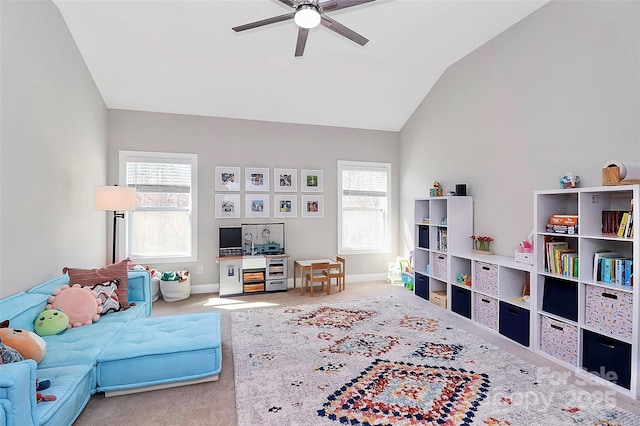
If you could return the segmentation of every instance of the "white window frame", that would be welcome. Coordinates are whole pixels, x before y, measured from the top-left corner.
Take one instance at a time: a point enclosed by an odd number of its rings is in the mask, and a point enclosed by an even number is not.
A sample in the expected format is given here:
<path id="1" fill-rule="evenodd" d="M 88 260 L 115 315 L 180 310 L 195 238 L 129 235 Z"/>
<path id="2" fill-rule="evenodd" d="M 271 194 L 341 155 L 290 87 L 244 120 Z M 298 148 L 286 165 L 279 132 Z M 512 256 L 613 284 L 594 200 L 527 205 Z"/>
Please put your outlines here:
<path id="1" fill-rule="evenodd" d="M 372 162 L 338 160 L 337 165 L 338 222 L 338 254 L 372 254 L 391 253 L 391 236 L 392 216 L 391 204 L 392 194 L 392 176 L 391 163 Z M 343 199 L 342 176 L 343 170 L 351 168 L 369 168 L 377 170 L 383 169 L 387 173 L 386 204 L 386 213 L 385 227 L 382 247 L 362 249 L 356 249 L 348 247 L 344 247 L 342 235 L 343 215 Z"/>
<path id="2" fill-rule="evenodd" d="M 119 228 L 125 231 L 124 241 L 126 241 L 125 248 L 125 256 L 130 258 L 133 263 L 165 263 L 188 262 L 197 262 L 197 233 L 198 189 L 197 185 L 198 169 L 198 154 L 156 152 L 138 151 L 119 151 L 119 181 L 121 186 L 126 186 L 126 162 L 158 162 L 191 164 L 191 205 L 190 209 L 191 225 L 191 254 L 188 256 L 134 256 L 130 254 L 131 243 L 130 238 L 131 234 L 129 228 L 131 221 L 132 212 L 127 212 L 125 221 L 126 225 Z"/>

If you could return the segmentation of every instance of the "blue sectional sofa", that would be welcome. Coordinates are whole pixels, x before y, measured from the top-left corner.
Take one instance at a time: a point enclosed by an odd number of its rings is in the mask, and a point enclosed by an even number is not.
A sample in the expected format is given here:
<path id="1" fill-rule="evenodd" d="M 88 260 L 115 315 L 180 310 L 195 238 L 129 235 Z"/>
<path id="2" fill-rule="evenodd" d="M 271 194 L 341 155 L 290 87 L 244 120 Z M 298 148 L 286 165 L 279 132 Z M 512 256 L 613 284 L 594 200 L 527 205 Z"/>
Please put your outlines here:
<path id="1" fill-rule="evenodd" d="M 102 392 L 114 394 L 135 392 L 216 379 L 221 369 L 220 317 L 218 312 L 150 318 L 152 298 L 151 281 L 148 271 L 128 271 L 128 300 L 135 305 L 124 311 L 107 314 L 91 325 L 68 329 L 57 335 L 43 337 L 46 343 L 46 354 L 39 364 L 29 360 L 0 366 L 0 426 L 55 425 L 71 425 L 83 410 L 93 393 Z M 64 275 L 7 298 L 0 301 L 0 320 L 10 319 L 10 327 L 33 330 L 33 322 L 37 315 L 44 310 L 49 297 L 55 290 L 68 283 L 68 277 Z M 36 402 L 36 380 L 50 380 L 51 386 L 41 393 L 56 396 L 56 401 Z M 166 369 L 167 363 L 188 359 L 182 369 Z"/>

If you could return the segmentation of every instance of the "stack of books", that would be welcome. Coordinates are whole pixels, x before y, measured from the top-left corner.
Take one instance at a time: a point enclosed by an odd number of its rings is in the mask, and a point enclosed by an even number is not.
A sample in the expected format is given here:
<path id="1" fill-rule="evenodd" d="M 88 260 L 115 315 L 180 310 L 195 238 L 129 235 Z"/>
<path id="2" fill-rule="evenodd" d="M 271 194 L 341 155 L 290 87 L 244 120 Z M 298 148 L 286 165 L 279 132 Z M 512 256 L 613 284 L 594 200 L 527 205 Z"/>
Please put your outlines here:
<path id="1" fill-rule="evenodd" d="M 632 201 L 628 212 L 623 212 L 622 216 L 619 223 L 617 232 L 616 236 L 623 238 L 632 238 L 634 229 L 633 225 L 633 201 Z"/>
<path id="2" fill-rule="evenodd" d="M 545 243 L 545 251 L 546 269 L 548 273 L 571 277 L 578 277 L 579 265 L 579 259 L 578 254 L 574 249 L 570 248 L 568 243 L 563 241 L 549 241 Z"/>
<path id="3" fill-rule="evenodd" d="M 633 260 L 625 256 L 620 253 L 603 250 L 595 253 L 594 258 L 593 281 L 609 284 L 614 284 L 624 286 L 633 286 Z"/>
<path id="4" fill-rule="evenodd" d="M 549 222 L 546 227 L 546 232 L 550 233 L 554 233 L 572 235 L 578 235 L 578 215 L 559 214 L 555 214 L 550 217 Z"/>

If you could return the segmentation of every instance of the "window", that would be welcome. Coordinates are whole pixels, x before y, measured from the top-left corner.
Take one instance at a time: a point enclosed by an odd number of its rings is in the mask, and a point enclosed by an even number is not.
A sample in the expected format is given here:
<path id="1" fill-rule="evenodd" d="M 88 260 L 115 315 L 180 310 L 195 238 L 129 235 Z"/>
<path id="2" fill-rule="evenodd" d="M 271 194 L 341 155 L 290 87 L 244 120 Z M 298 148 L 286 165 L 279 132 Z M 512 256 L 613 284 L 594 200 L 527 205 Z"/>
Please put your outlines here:
<path id="1" fill-rule="evenodd" d="M 339 253 L 344 254 L 367 253 L 390 253 L 390 228 L 391 224 L 390 215 L 391 165 L 387 163 L 380 163 L 345 161 L 338 161 L 338 235 Z"/>
<path id="2" fill-rule="evenodd" d="M 120 184 L 136 187 L 136 211 L 128 213 L 126 231 L 126 255 L 136 262 L 180 262 L 197 260 L 197 155 L 190 154 L 120 151 Z"/>

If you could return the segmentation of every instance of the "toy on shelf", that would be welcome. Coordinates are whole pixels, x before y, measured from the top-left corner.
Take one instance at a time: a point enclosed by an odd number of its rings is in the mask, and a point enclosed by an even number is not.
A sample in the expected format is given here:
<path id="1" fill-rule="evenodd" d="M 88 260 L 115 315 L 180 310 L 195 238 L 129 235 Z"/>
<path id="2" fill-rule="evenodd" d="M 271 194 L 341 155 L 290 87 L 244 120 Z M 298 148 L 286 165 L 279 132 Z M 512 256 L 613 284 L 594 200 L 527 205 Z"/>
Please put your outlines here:
<path id="1" fill-rule="evenodd" d="M 457 283 L 462 284 L 467 286 L 471 286 L 471 277 L 470 275 L 461 273 L 457 275 Z"/>
<path id="2" fill-rule="evenodd" d="M 430 195 L 431 197 L 435 197 L 442 196 L 443 194 L 443 190 L 441 186 L 440 182 L 436 181 L 433 182 L 433 186 L 434 187 L 430 188 Z"/>
<path id="3" fill-rule="evenodd" d="M 560 182 L 560 188 L 563 189 L 575 188 L 577 187 L 580 180 L 579 176 L 574 175 L 572 172 L 568 172 L 563 176 L 561 177 Z"/>

